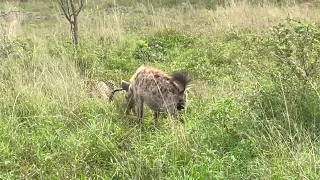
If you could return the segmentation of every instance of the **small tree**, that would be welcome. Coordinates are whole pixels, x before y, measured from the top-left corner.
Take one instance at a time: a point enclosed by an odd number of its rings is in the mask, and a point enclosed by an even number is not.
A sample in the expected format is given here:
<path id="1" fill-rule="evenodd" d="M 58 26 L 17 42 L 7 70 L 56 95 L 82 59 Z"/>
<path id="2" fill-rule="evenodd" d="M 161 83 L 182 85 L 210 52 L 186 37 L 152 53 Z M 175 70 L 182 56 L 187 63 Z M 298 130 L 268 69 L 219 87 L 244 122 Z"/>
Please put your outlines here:
<path id="1" fill-rule="evenodd" d="M 78 0 L 78 6 L 76 9 L 75 2 L 76 0 L 57 0 L 60 5 L 61 9 L 62 9 L 64 14 L 70 25 L 71 31 L 72 32 L 73 44 L 75 50 L 75 54 L 77 52 L 78 48 L 79 37 L 78 30 L 78 16 L 81 11 L 83 7 L 83 0 Z"/>

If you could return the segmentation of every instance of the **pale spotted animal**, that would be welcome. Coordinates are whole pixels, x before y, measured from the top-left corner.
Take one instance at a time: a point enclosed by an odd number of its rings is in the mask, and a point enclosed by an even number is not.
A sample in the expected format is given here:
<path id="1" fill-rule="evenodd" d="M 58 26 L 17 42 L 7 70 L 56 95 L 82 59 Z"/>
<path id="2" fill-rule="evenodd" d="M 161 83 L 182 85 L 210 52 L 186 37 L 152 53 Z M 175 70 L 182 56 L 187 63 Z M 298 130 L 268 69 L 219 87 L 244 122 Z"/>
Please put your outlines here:
<path id="1" fill-rule="evenodd" d="M 167 114 L 172 116 L 177 119 L 179 115 L 179 111 L 185 109 L 187 98 L 187 88 L 191 81 L 186 72 L 174 72 L 170 75 L 169 75 L 162 71 L 150 66 L 142 65 L 135 73 L 131 78 L 129 83 L 123 80 L 121 84 L 122 88 L 114 90 L 110 97 L 111 102 L 115 92 L 125 90 L 127 95 L 125 95 L 128 104 L 126 110 L 127 114 L 135 108 L 139 120 L 139 124 L 142 124 L 143 110 L 144 102 L 152 110 L 155 121 L 157 121 L 160 112 L 164 112 Z"/>
<path id="2" fill-rule="evenodd" d="M 110 95 L 116 88 L 116 87 L 112 81 L 106 80 L 108 81 L 102 81 L 89 79 L 85 79 L 87 80 L 84 80 L 84 86 L 90 98 L 97 98 L 102 99 L 106 99 L 111 96 Z"/>

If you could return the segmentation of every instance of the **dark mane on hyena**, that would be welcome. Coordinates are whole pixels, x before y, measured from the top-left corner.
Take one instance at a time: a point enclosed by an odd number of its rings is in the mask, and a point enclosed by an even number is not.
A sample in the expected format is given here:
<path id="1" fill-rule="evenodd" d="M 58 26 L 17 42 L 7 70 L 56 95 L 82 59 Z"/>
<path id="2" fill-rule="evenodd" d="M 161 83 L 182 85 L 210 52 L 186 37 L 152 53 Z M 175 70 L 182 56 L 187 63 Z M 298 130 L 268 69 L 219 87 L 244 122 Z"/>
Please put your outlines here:
<path id="1" fill-rule="evenodd" d="M 180 90 L 181 93 L 185 91 L 188 85 L 190 84 L 191 80 L 191 79 L 186 71 L 176 71 L 171 74 L 172 78 L 172 80 L 177 82 L 181 84 L 180 85 L 184 88 Z"/>

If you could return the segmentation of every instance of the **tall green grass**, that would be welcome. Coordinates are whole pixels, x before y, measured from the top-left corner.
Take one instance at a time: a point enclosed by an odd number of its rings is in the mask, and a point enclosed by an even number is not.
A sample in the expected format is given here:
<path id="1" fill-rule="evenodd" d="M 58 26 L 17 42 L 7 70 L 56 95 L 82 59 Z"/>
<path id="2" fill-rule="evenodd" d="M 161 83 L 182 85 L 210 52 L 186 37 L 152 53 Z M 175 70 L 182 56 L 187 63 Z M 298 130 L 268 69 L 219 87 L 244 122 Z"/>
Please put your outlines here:
<path id="1" fill-rule="evenodd" d="M 5 179 L 87 179 L 91 178 L 98 179 L 319 179 L 320 144 L 318 139 L 319 131 L 319 68 L 316 64 L 311 75 L 301 78 L 300 72 L 286 63 L 293 62 L 303 70 L 318 59 L 319 19 L 317 8 L 298 5 L 280 8 L 274 5 L 254 6 L 243 2 L 215 10 L 207 10 L 190 5 L 165 8 L 134 6 L 137 12 L 106 14 L 103 8 L 87 8 L 80 15 L 80 42 L 78 58 L 74 59 L 67 21 L 57 13 L 57 8 L 50 9 L 55 13 L 43 20 L 35 19 L 21 20 L 22 35 L 15 38 L 4 33 L 13 30 L 2 31 L 0 43 L 0 178 Z M 90 98 L 83 84 L 84 79 L 113 80 L 119 84 L 122 79 L 127 80 L 142 63 L 148 63 L 167 72 L 186 68 L 193 78 L 193 84 L 189 96 L 189 102 L 184 125 L 169 119 L 161 119 L 159 127 L 154 126 L 151 112 L 146 109 L 145 120 L 142 127 L 137 127 L 137 117 L 124 114 L 124 96 L 120 93 L 116 96 L 114 104 L 106 100 Z M 301 23 L 286 19 L 282 15 L 289 14 L 293 19 L 301 20 Z"/>

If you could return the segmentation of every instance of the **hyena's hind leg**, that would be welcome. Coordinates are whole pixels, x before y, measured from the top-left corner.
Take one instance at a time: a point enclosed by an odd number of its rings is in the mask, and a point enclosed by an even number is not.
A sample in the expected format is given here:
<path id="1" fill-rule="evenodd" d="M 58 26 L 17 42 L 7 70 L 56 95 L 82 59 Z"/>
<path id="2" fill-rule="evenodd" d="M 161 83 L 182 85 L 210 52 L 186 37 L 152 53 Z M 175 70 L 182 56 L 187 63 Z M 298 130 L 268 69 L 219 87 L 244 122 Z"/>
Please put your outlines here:
<path id="1" fill-rule="evenodd" d="M 156 111 L 153 111 L 153 116 L 156 127 L 158 125 L 158 121 L 160 113 L 158 110 L 154 110 Z"/>
<path id="2" fill-rule="evenodd" d="M 153 112 L 153 116 L 156 121 L 159 117 L 160 113 L 160 112 L 156 110 L 154 111 Z"/>
<path id="3" fill-rule="evenodd" d="M 141 97 L 139 97 L 137 102 L 136 111 L 136 112 L 138 116 L 138 121 L 139 125 L 141 125 L 143 120 L 143 109 L 144 99 Z"/>

